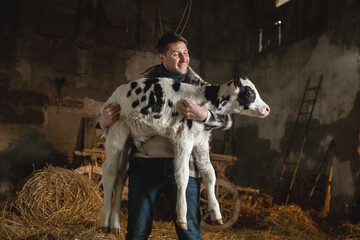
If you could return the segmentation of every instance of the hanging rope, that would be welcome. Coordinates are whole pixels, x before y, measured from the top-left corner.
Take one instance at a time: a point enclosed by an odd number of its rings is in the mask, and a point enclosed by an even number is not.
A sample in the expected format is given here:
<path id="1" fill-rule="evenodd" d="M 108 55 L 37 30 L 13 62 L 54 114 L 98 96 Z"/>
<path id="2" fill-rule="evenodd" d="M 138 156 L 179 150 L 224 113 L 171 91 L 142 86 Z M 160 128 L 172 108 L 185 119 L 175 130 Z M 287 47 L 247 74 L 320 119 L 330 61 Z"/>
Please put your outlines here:
<path id="1" fill-rule="evenodd" d="M 159 5 L 159 0 L 157 0 L 157 12 L 159 24 L 161 35 L 163 35 L 162 23 L 161 19 L 160 8 L 159 7 L 160 3 Z"/>
<path id="2" fill-rule="evenodd" d="M 188 0 L 187 5 L 186 3 L 185 9 L 182 16 L 181 20 L 175 32 L 177 34 L 181 35 L 184 31 L 188 22 L 192 6 L 192 0 Z M 187 16 L 185 22 L 181 31 L 181 32 L 178 33 L 179 29 L 183 22 L 186 12 L 187 12 Z"/>

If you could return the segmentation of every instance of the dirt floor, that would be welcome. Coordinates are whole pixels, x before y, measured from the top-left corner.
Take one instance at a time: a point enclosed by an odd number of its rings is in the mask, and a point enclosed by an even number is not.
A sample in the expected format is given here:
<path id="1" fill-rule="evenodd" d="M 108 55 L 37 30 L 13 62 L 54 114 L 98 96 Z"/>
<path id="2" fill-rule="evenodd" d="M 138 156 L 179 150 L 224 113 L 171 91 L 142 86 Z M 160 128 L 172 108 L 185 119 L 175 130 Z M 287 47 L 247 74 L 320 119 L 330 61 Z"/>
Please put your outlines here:
<path id="1" fill-rule="evenodd" d="M 98 187 L 87 178 L 72 171 L 60 168 L 49 167 L 35 173 L 25 181 L 16 193 L 1 204 L 0 223 L 0 239 L 41 239 L 45 240 L 68 239 L 90 240 L 95 239 L 125 239 L 127 217 L 126 206 L 122 210 L 122 230 L 120 236 L 100 232 L 100 214 L 102 206 L 102 198 Z M 347 223 L 334 219 L 315 219 L 316 211 L 304 211 L 297 205 L 283 205 L 269 204 L 270 196 L 260 194 L 258 199 L 244 200 L 240 217 L 233 227 L 224 230 L 220 230 L 212 227 L 202 229 L 203 239 L 233 240 L 296 239 L 306 240 L 345 239 L 360 239 L 360 223 Z M 172 221 L 158 221 L 153 222 L 153 229 L 149 239 L 164 239 L 169 240 L 177 238 Z"/>

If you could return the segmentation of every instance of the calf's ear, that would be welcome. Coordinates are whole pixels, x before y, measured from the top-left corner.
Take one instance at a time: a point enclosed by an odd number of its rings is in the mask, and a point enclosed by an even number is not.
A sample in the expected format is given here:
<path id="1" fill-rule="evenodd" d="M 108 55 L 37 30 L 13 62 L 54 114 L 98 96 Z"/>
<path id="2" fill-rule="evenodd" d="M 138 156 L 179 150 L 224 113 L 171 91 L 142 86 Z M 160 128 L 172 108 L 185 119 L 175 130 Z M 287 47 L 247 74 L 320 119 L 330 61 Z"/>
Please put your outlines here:
<path id="1" fill-rule="evenodd" d="M 242 86 L 241 79 L 239 76 L 235 75 L 234 80 L 234 84 L 235 86 L 240 88 Z"/>

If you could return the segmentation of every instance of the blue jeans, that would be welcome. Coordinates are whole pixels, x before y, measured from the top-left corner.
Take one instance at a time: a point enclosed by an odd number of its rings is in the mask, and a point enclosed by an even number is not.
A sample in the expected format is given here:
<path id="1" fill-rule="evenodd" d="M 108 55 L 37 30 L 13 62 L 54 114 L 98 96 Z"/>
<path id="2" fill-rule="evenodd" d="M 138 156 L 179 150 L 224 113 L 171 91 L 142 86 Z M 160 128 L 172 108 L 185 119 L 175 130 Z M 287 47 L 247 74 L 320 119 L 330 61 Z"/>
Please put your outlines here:
<path id="1" fill-rule="evenodd" d="M 183 240 L 197 240 L 201 239 L 201 232 L 200 225 L 201 217 L 199 207 L 199 201 L 200 179 L 190 177 L 186 192 L 187 206 L 187 219 L 188 231 L 178 228 L 176 222 L 176 211 L 177 187 L 174 175 L 173 163 L 173 159 L 169 158 L 150 159 L 138 158 L 130 158 L 129 169 L 129 181 L 128 222 L 126 240 L 139 240 L 147 239 L 151 232 L 155 206 L 160 194 L 164 193 L 169 203 L 173 217 L 178 239 Z"/>

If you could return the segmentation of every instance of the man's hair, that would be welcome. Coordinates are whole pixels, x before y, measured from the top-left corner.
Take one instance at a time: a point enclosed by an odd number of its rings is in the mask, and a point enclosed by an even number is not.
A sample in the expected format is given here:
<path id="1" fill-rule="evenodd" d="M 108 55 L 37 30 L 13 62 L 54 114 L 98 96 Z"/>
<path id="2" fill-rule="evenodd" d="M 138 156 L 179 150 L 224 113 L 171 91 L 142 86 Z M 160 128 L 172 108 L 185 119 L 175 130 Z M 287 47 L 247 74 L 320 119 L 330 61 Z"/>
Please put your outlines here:
<path id="1" fill-rule="evenodd" d="M 158 41 L 156 47 L 158 51 L 158 53 L 165 54 L 169 49 L 169 45 L 173 43 L 179 42 L 183 42 L 187 46 L 188 43 L 186 39 L 182 36 L 178 34 L 170 33 L 165 33 Z"/>

